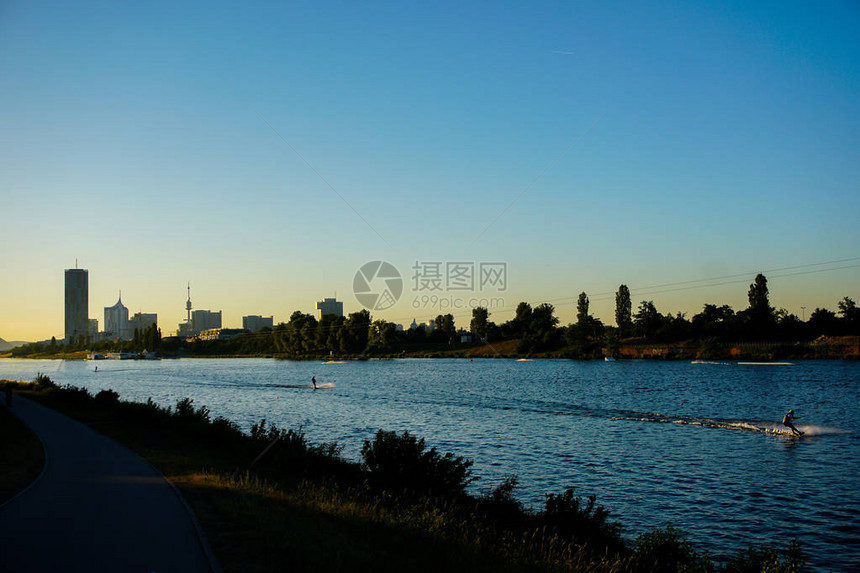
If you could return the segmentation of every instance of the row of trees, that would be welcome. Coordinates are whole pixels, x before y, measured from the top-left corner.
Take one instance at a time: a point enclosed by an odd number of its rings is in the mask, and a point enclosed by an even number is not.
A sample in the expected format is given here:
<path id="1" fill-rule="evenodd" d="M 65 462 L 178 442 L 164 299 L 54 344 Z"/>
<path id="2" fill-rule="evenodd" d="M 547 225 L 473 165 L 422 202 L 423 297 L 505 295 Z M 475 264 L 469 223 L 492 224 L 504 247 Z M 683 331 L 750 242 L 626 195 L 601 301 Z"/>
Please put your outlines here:
<path id="1" fill-rule="evenodd" d="M 565 343 L 573 354 L 588 355 L 605 346 L 611 348 L 623 342 L 657 343 L 690 340 L 709 340 L 723 342 L 767 341 L 772 342 L 810 340 L 822 335 L 860 335 L 860 310 L 851 298 L 845 296 L 838 304 L 838 314 L 826 309 L 815 308 L 807 322 L 783 309 L 775 309 L 770 303 L 766 276 L 758 274 L 748 290 L 749 308 L 736 312 L 728 305 L 705 304 L 701 312 L 688 319 L 684 313 L 660 313 L 652 300 L 642 300 L 634 313 L 629 287 L 621 284 L 615 296 L 615 327 L 607 326 L 589 313 L 590 300 L 584 291 L 577 299 L 576 321 L 566 327 L 557 328 L 558 321 L 552 318 L 553 306 L 544 304 L 532 309 L 525 303 L 519 303 L 514 320 L 502 326 L 502 332 L 511 326 L 525 326 L 514 331 L 521 335 L 518 350 L 522 352 L 554 349 Z"/>
<path id="2" fill-rule="evenodd" d="M 642 300 L 634 311 L 630 291 L 626 285 L 620 285 L 615 298 L 615 326 L 608 326 L 590 313 L 590 303 L 587 293 L 580 293 L 577 302 L 575 322 L 562 327 L 552 304 L 545 303 L 534 306 L 521 301 L 510 321 L 499 324 L 492 322 L 488 310 L 481 307 L 473 309 L 468 329 L 457 327 L 454 316 L 450 314 L 436 316 L 432 331 L 423 327 L 402 331 L 393 323 L 374 318 L 365 310 L 341 317 L 328 315 L 319 320 L 309 314 L 294 312 L 289 321 L 276 326 L 272 331 L 243 336 L 218 345 L 223 353 L 275 353 L 291 355 L 390 353 L 418 350 L 422 344 L 437 348 L 442 344 L 457 345 L 462 334 L 471 334 L 474 341 L 490 343 L 503 340 L 517 340 L 517 352 L 524 354 L 564 349 L 566 355 L 586 357 L 602 355 L 605 347 L 611 352 L 622 343 L 660 343 L 693 340 L 720 342 L 766 341 L 771 342 L 811 340 L 821 335 L 860 334 L 860 314 L 853 300 L 846 297 L 838 303 L 838 314 L 825 309 L 816 309 L 806 322 L 782 309 L 771 307 L 766 277 L 759 274 L 748 289 L 749 308 L 736 312 L 728 305 L 705 304 L 701 312 L 688 319 L 684 313 L 661 314 L 652 300 Z"/>
<path id="3" fill-rule="evenodd" d="M 30 343 L 12 350 L 12 356 L 26 356 L 34 354 L 52 354 L 82 351 L 109 352 L 139 352 L 144 350 L 153 351 L 160 351 L 163 347 L 161 330 L 154 324 L 144 329 L 135 329 L 131 340 L 102 340 L 94 341 L 88 336 L 81 336 L 75 341 L 65 344 L 58 342 L 54 336 L 47 345 L 40 343 Z"/>
<path id="4" fill-rule="evenodd" d="M 784 309 L 775 309 L 770 303 L 766 276 L 758 274 L 748 290 L 749 307 L 736 313 L 729 305 L 705 304 L 702 311 L 688 320 L 683 313 L 661 315 L 652 302 L 647 300 L 640 303 L 636 313 L 632 313 L 629 291 L 625 285 L 621 286 L 616 294 L 616 324 L 620 338 L 631 336 L 639 337 L 647 341 L 663 341 L 714 338 L 726 341 L 796 341 L 810 339 L 822 335 L 839 335 L 860 334 L 860 311 L 853 300 L 847 296 L 838 302 L 839 315 L 827 309 L 816 308 L 806 322 Z"/>

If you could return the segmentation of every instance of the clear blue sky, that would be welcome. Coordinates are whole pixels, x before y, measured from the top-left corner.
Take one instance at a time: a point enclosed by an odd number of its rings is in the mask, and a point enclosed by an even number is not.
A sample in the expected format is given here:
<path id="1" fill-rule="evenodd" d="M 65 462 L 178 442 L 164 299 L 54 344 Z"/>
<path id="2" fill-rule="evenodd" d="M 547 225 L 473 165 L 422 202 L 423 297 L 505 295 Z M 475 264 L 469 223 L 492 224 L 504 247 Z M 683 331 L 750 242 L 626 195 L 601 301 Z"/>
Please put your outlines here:
<path id="1" fill-rule="evenodd" d="M 0 5 L 0 336 L 8 340 L 46 338 L 63 333 L 63 269 L 79 264 L 90 271 L 90 316 L 100 320 L 121 289 L 130 311 L 156 312 L 166 334 L 184 317 L 185 283 L 191 281 L 194 306 L 224 311 L 225 326 L 239 326 L 244 314 L 265 314 L 285 321 L 295 309 L 313 313 L 315 301 L 335 293 L 349 312 L 360 308 L 352 293 L 353 274 L 365 261 L 391 261 L 403 274 L 407 288 L 397 306 L 374 316 L 407 323 L 439 312 L 412 309 L 410 269 L 415 261 L 502 261 L 508 264 L 506 303 L 553 301 L 564 324 L 573 320 L 575 296 L 588 292 L 596 316 L 613 323 L 612 291 L 625 282 L 637 301 L 652 298 L 661 312 L 698 312 L 705 301 L 745 308 L 747 287 L 757 271 L 769 271 L 772 304 L 800 314 L 849 296 L 860 302 L 860 5 L 855 2 L 657 2 L 425 3 L 281 2 L 259 5 L 218 2 L 12 2 Z M 648 286 L 729 276 L 740 276 L 647 291 Z M 496 310 L 490 319 L 505 321 L 511 312 Z"/>

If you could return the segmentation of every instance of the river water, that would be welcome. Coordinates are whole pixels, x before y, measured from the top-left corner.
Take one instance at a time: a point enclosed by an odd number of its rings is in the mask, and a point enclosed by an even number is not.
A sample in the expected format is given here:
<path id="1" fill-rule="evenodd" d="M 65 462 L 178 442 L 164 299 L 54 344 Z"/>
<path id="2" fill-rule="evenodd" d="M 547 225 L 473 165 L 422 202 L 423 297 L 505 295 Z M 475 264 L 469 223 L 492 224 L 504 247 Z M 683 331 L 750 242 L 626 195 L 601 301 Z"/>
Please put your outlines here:
<path id="1" fill-rule="evenodd" d="M 336 363 L 298 362 L 267 359 L 193 359 L 150 361 L 42 361 L 1 359 L 0 378 L 31 380 L 42 371 L 58 383 L 84 386 L 95 392 L 109 387 L 128 400 L 153 400 L 167 406 L 186 396 L 246 429 L 263 418 L 284 428 L 303 428 L 311 442 L 338 442 L 347 458 L 357 460 L 362 443 L 380 429 L 410 432 L 427 439 L 428 445 L 474 460 L 475 492 L 493 489 L 507 474 L 519 477 L 518 497 L 530 507 L 542 508 L 544 496 L 574 486 L 579 496 L 595 495 L 631 536 L 672 523 L 699 548 L 722 560 L 751 543 L 784 546 L 796 535 L 816 568 L 843 571 L 860 569 L 860 433 L 854 428 L 860 416 L 860 363 L 809 361 L 786 365 L 629 361 L 614 362 L 414 359 Z M 789 407 L 802 417 L 797 426 L 807 434 L 801 440 L 788 437 L 778 423 Z M 314 375 L 320 388 L 309 386 Z"/>

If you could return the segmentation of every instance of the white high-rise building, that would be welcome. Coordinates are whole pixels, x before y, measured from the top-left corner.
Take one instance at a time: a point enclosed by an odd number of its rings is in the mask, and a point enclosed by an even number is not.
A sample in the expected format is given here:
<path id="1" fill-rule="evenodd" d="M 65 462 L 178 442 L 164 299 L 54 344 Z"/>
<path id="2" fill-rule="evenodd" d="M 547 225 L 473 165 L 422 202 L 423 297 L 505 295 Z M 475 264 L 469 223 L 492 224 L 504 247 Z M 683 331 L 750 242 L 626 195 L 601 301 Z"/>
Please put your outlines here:
<path id="1" fill-rule="evenodd" d="M 191 312 L 191 318 L 192 330 L 196 333 L 211 329 L 222 328 L 222 311 L 215 312 L 207 310 L 195 310 Z"/>
<path id="2" fill-rule="evenodd" d="M 104 308 L 104 330 L 111 338 L 116 339 L 127 340 L 130 338 L 128 329 L 129 315 L 128 309 L 121 303 L 121 292 L 117 302 L 114 306 Z"/>

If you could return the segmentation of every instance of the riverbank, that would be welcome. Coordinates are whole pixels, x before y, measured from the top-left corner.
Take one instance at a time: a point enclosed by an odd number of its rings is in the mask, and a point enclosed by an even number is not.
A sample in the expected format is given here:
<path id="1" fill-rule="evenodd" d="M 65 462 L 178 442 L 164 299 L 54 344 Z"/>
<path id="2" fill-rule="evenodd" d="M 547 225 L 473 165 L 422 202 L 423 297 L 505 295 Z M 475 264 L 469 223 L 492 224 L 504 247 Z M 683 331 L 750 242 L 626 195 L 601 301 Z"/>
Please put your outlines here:
<path id="1" fill-rule="evenodd" d="M 610 349 L 601 349 L 592 356 L 580 356 L 567 347 L 550 351 L 523 353 L 517 351 L 520 341 L 516 339 L 493 342 L 460 343 L 452 346 L 447 344 L 423 344 L 399 348 L 394 351 L 371 349 L 359 354 L 308 353 L 300 355 L 285 353 L 252 353 L 221 352 L 218 346 L 209 345 L 199 351 L 192 345 L 183 350 L 162 352 L 162 358 L 267 358 L 320 361 L 337 360 L 361 360 L 407 358 L 469 358 L 587 359 L 602 360 L 607 356 L 623 360 L 752 360 L 760 361 L 777 360 L 860 360 L 860 336 L 833 336 L 802 342 L 756 342 L 722 343 L 715 341 L 684 341 L 657 344 L 634 341 Z M 86 360 L 88 353 L 87 349 L 68 352 L 59 351 L 16 354 L 11 352 L 0 354 L 0 358 Z"/>
<path id="2" fill-rule="evenodd" d="M 648 571 L 671 555 L 673 566 L 693 571 L 713 570 L 716 566 L 692 548 L 675 530 L 660 530 L 625 543 L 617 535 L 613 520 L 592 500 L 581 500 L 570 491 L 549 498 L 544 511 L 527 511 L 516 501 L 511 481 L 480 497 L 465 495 L 462 487 L 468 478 L 468 461 L 424 447 L 423 440 L 383 433 L 370 443 L 363 465 L 344 461 L 333 444 L 310 445 L 301 430 L 283 430 L 259 423 L 246 435 L 230 422 L 212 415 L 207 408 L 182 399 L 173 409 L 121 401 L 116 393 L 104 390 L 94 396 L 79 388 L 58 388 L 44 375 L 36 385 L 16 385 L 16 391 L 72 416 L 134 449 L 161 470 L 183 493 L 195 511 L 225 571 L 334 570 L 417 571 Z M 758 549 L 737 562 L 751 567 L 723 569 L 727 571 L 759 571 L 769 562 L 775 571 L 788 570 L 788 562 L 796 564 L 797 556 L 779 558 L 773 550 Z"/>

